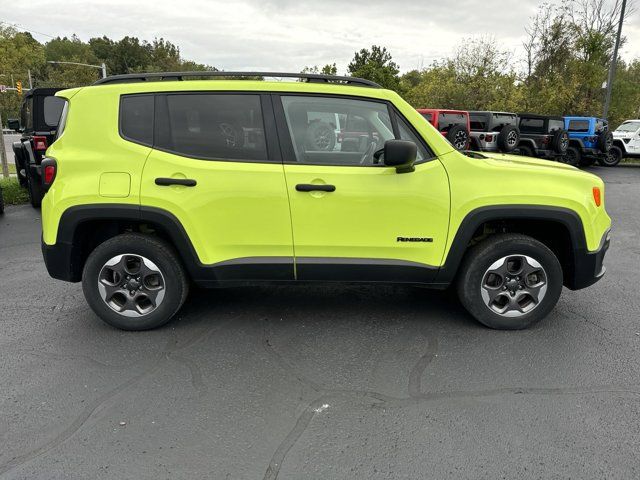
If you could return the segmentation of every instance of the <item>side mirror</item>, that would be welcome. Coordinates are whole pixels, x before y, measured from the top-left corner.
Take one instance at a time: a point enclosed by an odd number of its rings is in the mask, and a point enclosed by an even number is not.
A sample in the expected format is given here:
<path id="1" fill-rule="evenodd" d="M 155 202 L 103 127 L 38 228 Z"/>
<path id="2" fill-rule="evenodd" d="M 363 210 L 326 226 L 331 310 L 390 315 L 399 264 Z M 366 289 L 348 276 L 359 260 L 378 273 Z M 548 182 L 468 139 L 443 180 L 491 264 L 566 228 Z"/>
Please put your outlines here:
<path id="1" fill-rule="evenodd" d="M 410 141 L 393 139 L 385 142 L 384 147 L 384 165 L 396 167 L 396 173 L 407 173 L 415 171 L 414 164 L 417 157 L 417 147 L 415 143 Z"/>
<path id="2" fill-rule="evenodd" d="M 9 129 L 19 132 L 20 130 L 20 121 L 17 119 L 8 119 L 7 124 Z"/>

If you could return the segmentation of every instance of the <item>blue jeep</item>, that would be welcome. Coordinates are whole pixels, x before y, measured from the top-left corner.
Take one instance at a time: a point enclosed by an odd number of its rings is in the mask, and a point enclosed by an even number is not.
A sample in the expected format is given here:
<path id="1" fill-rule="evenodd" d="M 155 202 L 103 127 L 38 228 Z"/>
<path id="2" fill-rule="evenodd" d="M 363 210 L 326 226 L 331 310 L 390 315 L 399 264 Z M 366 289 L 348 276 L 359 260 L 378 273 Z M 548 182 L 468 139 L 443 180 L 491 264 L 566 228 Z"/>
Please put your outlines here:
<path id="1" fill-rule="evenodd" d="M 564 116 L 565 128 L 569 134 L 569 146 L 566 151 L 564 161 L 569 164 L 574 166 L 581 165 L 586 166 L 591 165 L 597 161 L 601 164 L 607 166 L 612 161 L 612 157 L 609 152 L 613 144 L 613 136 L 609 129 L 607 120 L 595 117 L 573 116 Z"/>

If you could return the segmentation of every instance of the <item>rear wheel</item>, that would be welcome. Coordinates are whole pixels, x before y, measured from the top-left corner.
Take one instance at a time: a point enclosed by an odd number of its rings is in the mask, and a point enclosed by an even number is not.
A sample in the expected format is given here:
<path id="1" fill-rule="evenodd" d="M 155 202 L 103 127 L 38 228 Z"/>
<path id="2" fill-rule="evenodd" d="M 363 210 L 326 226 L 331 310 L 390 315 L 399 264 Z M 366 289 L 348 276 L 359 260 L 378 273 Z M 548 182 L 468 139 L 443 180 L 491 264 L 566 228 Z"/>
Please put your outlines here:
<path id="1" fill-rule="evenodd" d="M 575 147 L 568 147 L 564 155 L 560 159 L 561 162 L 572 166 L 579 166 L 581 159 L 581 154 L 579 150 Z"/>
<path id="2" fill-rule="evenodd" d="M 553 309 L 559 298 L 562 289 L 563 277 L 561 265 L 552 251 L 542 243 L 530 237 L 519 234 L 499 234 L 488 238 L 469 250 L 460 269 L 457 286 L 459 298 L 464 306 L 474 318 L 490 328 L 511 330 L 524 329 L 540 321 Z"/>
<path id="3" fill-rule="evenodd" d="M 603 166 L 612 167 L 618 165 L 622 159 L 623 155 L 622 151 L 619 146 L 613 145 L 604 157 L 599 157 L 598 162 Z"/>
<path id="4" fill-rule="evenodd" d="M 186 275 L 180 261 L 170 246 L 157 238 L 139 234 L 123 234 L 108 240 L 101 244 L 89 255 L 83 270 L 82 285 L 85 298 L 95 313 L 104 321 L 113 327 L 125 330 L 146 330 L 156 328 L 168 322 L 183 304 L 188 292 L 188 285 Z"/>

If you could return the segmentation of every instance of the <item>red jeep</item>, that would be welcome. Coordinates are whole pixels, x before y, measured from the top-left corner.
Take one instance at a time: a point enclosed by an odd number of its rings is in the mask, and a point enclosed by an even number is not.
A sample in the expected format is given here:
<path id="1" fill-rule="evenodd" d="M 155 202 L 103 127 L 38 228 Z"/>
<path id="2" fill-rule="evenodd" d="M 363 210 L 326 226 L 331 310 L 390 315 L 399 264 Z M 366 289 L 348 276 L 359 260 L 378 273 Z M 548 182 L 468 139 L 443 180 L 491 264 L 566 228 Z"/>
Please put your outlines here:
<path id="1" fill-rule="evenodd" d="M 454 110 L 420 108 L 416 110 L 428 121 L 445 136 L 457 150 L 465 150 L 469 147 L 470 133 L 470 117 L 468 111 Z"/>

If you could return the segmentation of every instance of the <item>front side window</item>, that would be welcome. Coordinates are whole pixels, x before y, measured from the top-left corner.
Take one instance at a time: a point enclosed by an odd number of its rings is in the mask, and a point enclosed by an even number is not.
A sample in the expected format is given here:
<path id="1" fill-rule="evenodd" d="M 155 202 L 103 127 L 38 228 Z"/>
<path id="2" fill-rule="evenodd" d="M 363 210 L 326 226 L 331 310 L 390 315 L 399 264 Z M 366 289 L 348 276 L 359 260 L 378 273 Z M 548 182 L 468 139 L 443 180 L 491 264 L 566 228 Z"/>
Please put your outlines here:
<path id="1" fill-rule="evenodd" d="M 120 130 L 121 134 L 125 139 L 150 146 L 153 144 L 154 107 L 154 95 L 128 95 L 121 98 L 120 113 Z"/>
<path id="2" fill-rule="evenodd" d="M 63 98 L 54 96 L 49 96 L 44 98 L 43 104 L 44 116 L 44 121 L 46 125 L 53 128 L 57 127 L 60 119 L 63 108 L 66 102 Z"/>
<path id="3" fill-rule="evenodd" d="M 187 156 L 204 159 L 264 161 L 268 158 L 261 105 L 259 95 L 243 94 L 197 93 L 171 94 L 159 96 L 158 114 L 159 132 L 154 146 L 160 149 Z"/>
<path id="4" fill-rule="evenodd" d="M 323 97 L 283 96 L 281 98 L 287 124 L 297 162 L 310 164 L 343 165 L 374 165 L 373 154 L 383 146 L 385 141 L 394 138 L 393 128 L 389 116 L 389 112 L 386 103 L 341 98 Z"/>

